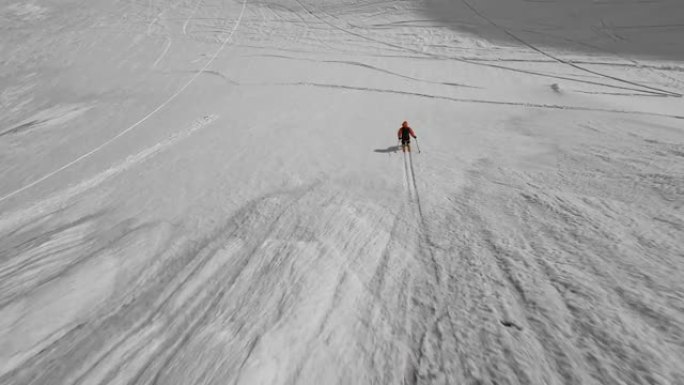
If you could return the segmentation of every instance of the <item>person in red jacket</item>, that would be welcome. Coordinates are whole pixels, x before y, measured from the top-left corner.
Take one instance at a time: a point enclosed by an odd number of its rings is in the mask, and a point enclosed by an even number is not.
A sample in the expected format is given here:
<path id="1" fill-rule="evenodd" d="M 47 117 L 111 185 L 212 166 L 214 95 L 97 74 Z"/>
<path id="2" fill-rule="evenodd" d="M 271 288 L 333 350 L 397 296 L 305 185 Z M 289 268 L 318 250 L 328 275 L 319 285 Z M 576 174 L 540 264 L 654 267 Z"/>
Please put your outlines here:
<path id="1" fill-rule="evenodd" d="M 404 152 L 408 151 L 409 152 L 411 151 L 410 144 L 410 140 L 411 136 L 416 139 L 417 137 L 411 127 L 409 126 L 407 121 L 403 121 L 401 128 L 397 132 L 398 139 L 401 143 L 402 147 L 402 151 Z"/>

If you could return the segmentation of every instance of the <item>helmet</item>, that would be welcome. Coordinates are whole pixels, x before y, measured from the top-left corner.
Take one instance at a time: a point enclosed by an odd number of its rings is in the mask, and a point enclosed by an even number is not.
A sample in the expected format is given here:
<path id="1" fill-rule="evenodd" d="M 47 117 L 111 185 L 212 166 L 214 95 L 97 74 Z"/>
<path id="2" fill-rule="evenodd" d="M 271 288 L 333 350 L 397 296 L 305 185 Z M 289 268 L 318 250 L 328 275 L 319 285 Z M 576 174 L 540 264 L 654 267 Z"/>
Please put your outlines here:
<path id="1" fill-rule="evenodd" d="M 407 121 L 403 121 L 402 126 L 403 127 L 408 127 L 408 123 Z"/>

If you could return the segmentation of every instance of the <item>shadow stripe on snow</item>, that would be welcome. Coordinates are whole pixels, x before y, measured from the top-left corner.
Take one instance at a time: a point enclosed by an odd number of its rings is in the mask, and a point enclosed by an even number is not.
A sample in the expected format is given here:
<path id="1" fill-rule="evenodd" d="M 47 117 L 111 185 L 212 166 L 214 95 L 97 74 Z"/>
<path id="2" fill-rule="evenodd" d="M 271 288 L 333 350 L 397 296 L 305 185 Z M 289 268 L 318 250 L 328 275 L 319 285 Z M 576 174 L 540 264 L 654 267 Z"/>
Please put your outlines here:
<path id="1" fill-rule="evenodd" d="M 318 83 L 312 82 L 296 82 L 294 83 L 283 83 L 267 84 L 270 86 L 307 86 L 325 88 L 341 89 L 358 91 L 395 94 L 427 98 L 444 100 L 461 103 L 487 104 L 509 106 L 513 106 L 531 108 L 577 111 L 599 112 L 632 115 L 663 117 L 684 120 L 684 115 L 677 115 L 643 111 L 626 110 L 562 105 L 521 102 L 501 101 L 482 99 L 460 98 L 438 95 L 425 94 L 407 91 L 383 89 L 333 84 Z"/>
<path id="2" fill-rule="evenodd" d="M 119 306 L 106 313 L 97 315 L 86 324 L 77 325 L 15 369 L 0 377 L 0 382 L 9 381 L 19 384 L 60 382 L 59 379 L 75 384 L 90 382 L 94 373 L 101 380 L 114 378 L 122 367 L 131 365 L 130 358 L 119 360 L 130 355 L 138 359 L 141 351 L 146 362 L 135 368 L 129 379 L 157 379 L 160 370 L 167 366 L 182 345 L 177 342 L 189 339 L 211 311 L 218 304 L 249 262 L 249 258 L 264 242 L 282 217 L 299 200 L 314 189 L 318 183 L 289 191 L 272 193 L 253 200 L 242 207 L 221 227 L 201 241 L 196 241 L 186 238 L 180 240 L 152 259 L 154 264 L 138 279 L 146 282 L 142 293 L 128 293 Z M 237 265 L 237 268 L 212 274 L 207 280 L 221 283 L 220 287 L 207 287 L 206 281 L 192 288 L 192 282 L 231 240 L 241 240 L 242 244 L 232 252 L 227 262 Z M 159 340 L 161 348 L 153 349 L 154 353 L 162 350 L 162 360 L 155 362 L 160 356 L 139 349 L 139 342 L 126 346 L 137 336 L 143 336 L 147 346 L 155 346 L 149 341 Z M 34 370 L 51 362 L 63 362 L 67 361 L 81 362 L 82 367 L 63 364 L 51 371 Z M 195 308 L 200 315 L 186 319 L 178 319 L 188 306 Z M 170 332 L 169 328 L 178 330 L 173 335 L 180 337 L 169 343 L 164 336 Z M 113 366 L 97 367 L 113 357 Z M 174 303 L 180 296 L 182 303 Z M 132 287 L 136 287 L 135 282 L 131 282 Z"/>
<path id="3" fill-rule="evenodd" d="M 424 57 L 432 58 L 442 60 L 452 60 L 470 64 L 482 66 L 537 76 L 558 79 L 619 89 L 634 91 L 666 97 L 682 97 L 681 94 L 668 91 L 652 91 L 644 88 L 645 86 L 638 85 L 642 89 L 613 85 L 599 82 L 549 74 L 499 65 L 471 60 L 466 58 L 430 53 L 377 39 L 350 30 L 333 23 L 312 10 L 311 6 L 308 7 L 299 0 L 296 0 L 309 14 L 325 23 L 333 28 L 345 33 L 358 37 L 364 40 L 371 41 L 389 47 L 418 54 Z M 609 79 L 615 81 L 625 83 L 620 78 Z M 361 29 L 364 26 L 354 26 Z M 558 62 L 562 62 L 556 59 Z"/>

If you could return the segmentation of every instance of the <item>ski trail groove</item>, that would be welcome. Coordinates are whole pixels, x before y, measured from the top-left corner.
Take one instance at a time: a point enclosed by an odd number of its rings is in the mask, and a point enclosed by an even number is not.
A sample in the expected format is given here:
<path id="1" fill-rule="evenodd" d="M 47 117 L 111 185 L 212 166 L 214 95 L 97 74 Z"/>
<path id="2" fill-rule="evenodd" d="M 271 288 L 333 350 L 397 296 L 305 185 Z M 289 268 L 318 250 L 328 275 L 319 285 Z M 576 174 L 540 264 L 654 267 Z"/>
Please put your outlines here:
<path id="1" fill-rule="evenodd" d="M 404 171 L 405 181 L 405 187 L 409 201 L 411 200 L 413 195 L 412 190 L 413 190 L 411 182 L 411 178 L 409 174 L 410 173 L 410 169 L 408 163 L 408 158 L 406 154 L 406 152 L 403 152 Z"/>
<path id="2" fill-rule="evenodd" d="M 187 28 L 189 23 L 192 19 L 199 8 L 203 0 L 198 0 L 195 5 L 192 11 L 188 17 L 185 21 L 182 28 L 183 35 L 187 35 Z"/>
<path id="3" fill-rule="evenodd" d="M 444 311 L 445 305 L 445 299 L 448 294 L 444 272 L 439 263 L 435 245 L 429 237 L 426 220 L 424 216 L 411 152 L 403 154 L 407 162 L 406 174 L 410 176 L 408 188 L 413 196 L 409 201 L 409 208 L 405 214 L 410 222 L 415 224 L 415 244 L 414 257 L 417 263 L 413 278 L 410 302 L 411 308 L 410 312 L 412 316 L 408 332 L 410 351 L 405 367 L 404 383 L 417 384 L 424 380 L 444 375 L 445 367 L 443 352 L 443 337 L 439 325 L 443 317 L 449 317 L 449 313 Z"/>
<path id="4" fill-rule="evenodd" d="M 155 68 L 167 54 L 171 46 L 173 41 L 170 37 L 167 37 L 166 40 L 165 48 L 164 49 L 154 63 L 152 67 Z"/>
<path id="5" fill-rule="evenodd" d="M 164 151 L 166 151 L 177 143 L 189 137 L 199 130 L 211 124 L 218 119 L 217 115 L 212 114 L 201 118 L 194 121 L 191 126 L 184 130 L 172 134 L 168 138 L 133 155 L 128 156 L 124 161 L 88 179 L 82 181 L 74 186 L 58 192 L 29 207 L 15 211 L 8 215 L 0 221 L 0 230 L 3 230 L 25 224 L 31 220 L 35 213 L 41 213 L 56 210 L 67 202 L 71 198 L 77 195 L 85 192 L 95 187 Z"/>
<path id="6" fill-rule="evenodd" d="M 413 162 L 412 154 L 409 150 L 408 155 L 409 163 L 413 189 L 414 191 L 419 217 L 422 223 L 424 219 L 422 208 L 418 191 L 415 173 Z"/>

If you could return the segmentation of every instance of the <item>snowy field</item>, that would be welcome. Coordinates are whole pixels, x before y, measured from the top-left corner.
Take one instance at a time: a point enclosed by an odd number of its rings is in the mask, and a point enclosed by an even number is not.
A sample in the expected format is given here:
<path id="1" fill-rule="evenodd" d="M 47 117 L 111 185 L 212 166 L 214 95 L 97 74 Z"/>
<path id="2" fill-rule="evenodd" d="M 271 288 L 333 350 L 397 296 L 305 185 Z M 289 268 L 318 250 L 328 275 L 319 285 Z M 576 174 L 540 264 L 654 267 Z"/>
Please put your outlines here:
<path id="1" fill-rule="evenodd" d="M 0 385 L 51 384 L 684 384 L 684 2 L 680 0 L 639 1 L 425 0 L 148 0 L 10 0 L 0 1 Z M 408 155 L 397 149 L 396 130 L 407 119 L 419 138 Z"/>

